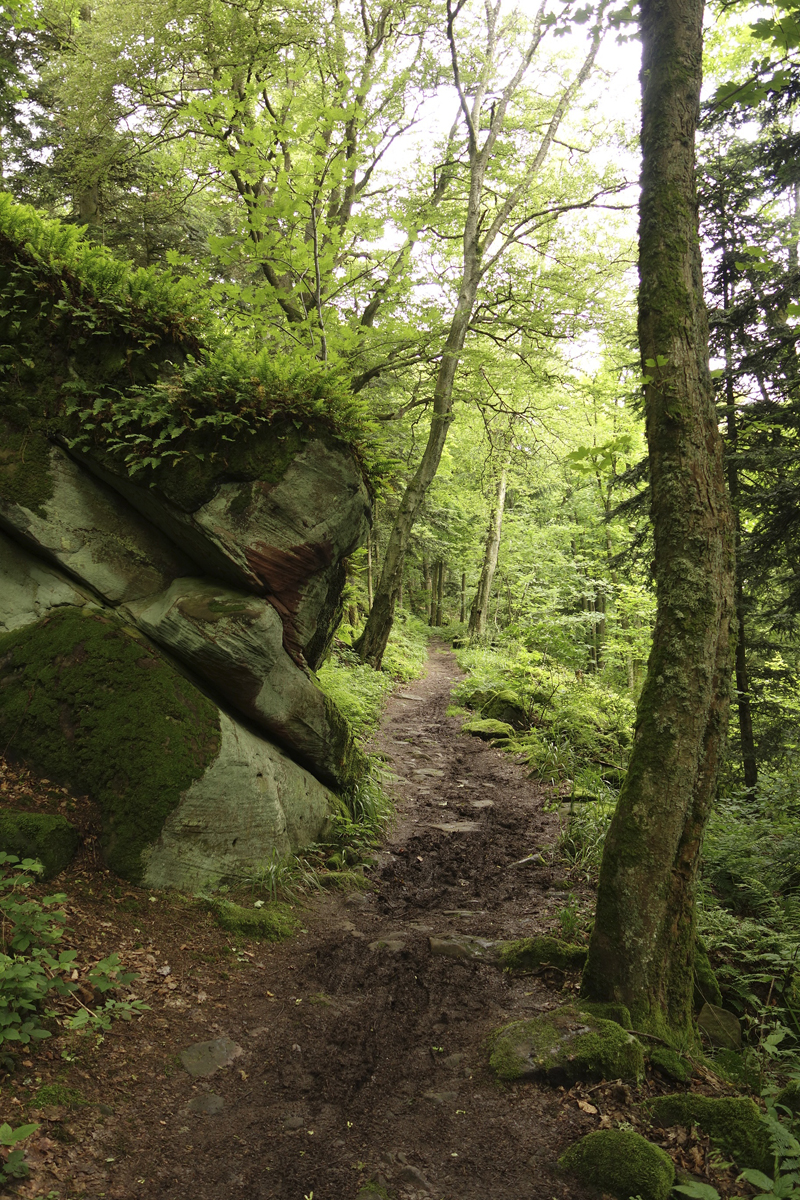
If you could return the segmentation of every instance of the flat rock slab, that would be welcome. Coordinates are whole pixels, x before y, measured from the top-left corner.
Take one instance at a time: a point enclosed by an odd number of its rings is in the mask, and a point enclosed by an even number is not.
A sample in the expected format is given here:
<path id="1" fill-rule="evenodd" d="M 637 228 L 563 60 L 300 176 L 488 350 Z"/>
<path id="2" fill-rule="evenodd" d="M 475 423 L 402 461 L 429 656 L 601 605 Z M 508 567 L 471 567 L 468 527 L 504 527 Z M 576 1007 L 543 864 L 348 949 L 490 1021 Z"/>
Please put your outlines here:
<path id="1" fill-rule="evenodd" d="M 459 934 L 446 934 L 430 937 L 429 942 L 432 955 L 461 959 L 481 959 L 487 961 L 494 961 L 497 956 L 496 947 L 498 943 L 488 939 Z"/>
<path id="2" fill-rule="evenodd" d="M 481 827 L 479 823 L 475 821 L 464 820 L 462 821 L 431 823 L 429 827 L 441 830 L 446 833 L 477 832 Z"/>
<path id="3" fill-rule="evenodd" d="M 231 1038 L 223 1037 L 213 1040 L 195 1044 L 180 1053 L 180 1057 L 184 1068 L 192 1077 L 199 1078 L 209 1076 L 217 1070 L 231 1065 L 236 1058 L 242 1055 L 243 1051 Z"/>
<path id="4" fill-rule="evenodd" d="M 188 1111 L 195 1114 L 203 1114 L 211 1116 L 217 1115 L 225 1108 L 225 1102 L 222 1097 L 213 1093 L 209 1093 L 194 1097 L 186 1105 Z"/>
<path id="5" fill-rule="evenodd" d="M 397 698 L 409 701 L 424 702 L 425 697 L 420 696 L 408 693 L 397 693 Z"/>
<path id="6" fill-rule="evenodd" d="M 494 801 L 490 799 L 484 799 L 482 800 L 474 800 L 470 802 L 470 807 L 477 809 L 487 809 L 494 806 Z"/>

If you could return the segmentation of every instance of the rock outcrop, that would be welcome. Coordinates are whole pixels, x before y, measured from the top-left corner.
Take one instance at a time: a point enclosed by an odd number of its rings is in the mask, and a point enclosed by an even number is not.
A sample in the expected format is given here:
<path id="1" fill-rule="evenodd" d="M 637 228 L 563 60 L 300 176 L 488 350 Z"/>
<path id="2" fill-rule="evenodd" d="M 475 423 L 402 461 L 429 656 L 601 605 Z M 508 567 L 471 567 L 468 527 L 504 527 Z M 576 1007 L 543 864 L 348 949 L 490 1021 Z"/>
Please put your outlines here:
<path id="1" fill-rule="evenodd" d="M 156 886 L 202 887 L 252 874 L 268 860 L 324 836 L 335 792 L 356 787 L 365 767 L 343 718 L 317 684 L 313 671 L 327 651 L 339 616 L 347 556 L 363 541 L 370 521 L 370 496 L 353 438 L 338 428 L 327 376 L 285 386 L 264 360 L 232 360 L 243 378 L 221 369 L 204 350 L 201 323 L 168 277 L 131 272 L 94 246 L 0 197 L 0 284 L 16 299 L 0 322 L 0 342 L 16 336 L 0 365 L 0 736 L 10 754 L 91 795 L 103 813 L 102 844 L 109 865 L 121 875 Z M 183 365 L 202 360 L 193 377 Z"/>

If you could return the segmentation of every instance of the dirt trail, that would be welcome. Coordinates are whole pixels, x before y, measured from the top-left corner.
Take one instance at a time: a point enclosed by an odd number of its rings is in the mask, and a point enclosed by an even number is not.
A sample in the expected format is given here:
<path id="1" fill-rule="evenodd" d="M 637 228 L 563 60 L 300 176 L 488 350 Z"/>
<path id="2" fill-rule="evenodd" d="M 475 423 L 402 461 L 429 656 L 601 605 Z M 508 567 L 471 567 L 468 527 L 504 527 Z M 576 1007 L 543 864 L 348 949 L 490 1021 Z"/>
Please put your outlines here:
<path id="1" fill-rule="evenodd" d="M 150 1000 L 154 1009 L 140 1024 L 116 1025 L 97 1054 L 65 1075 L 95 1102 L 91 1110 L 51 1112 L 52 1127 L 29 1154 L 37 1170 L 22 1194 L 37 1195 L 68 1180 L 61 1199 L 84 1196 L 122 1200 L 227 1200 L 236 1196 L 283 1200 L 379 1200 L 551 1200 L 585 1195 L 558 1175 L 554 1162 L 564 1146 L 596 1125 L 565 1093 L 528 1083 L 500 1087 L 488 1072 L 485 1039 L 493 1027 L 563 1003 L 564 976 L 510 978 L 489 965 L 432 954 L 430 938 L 462 932 L 494 938 L 557 930 L 553 912 L 564 902 L 563 881 L 545 862 L 512 865 L 539 848 L 550 849 L 557 833 L 555 818 L 544 813 L 541 791 L 508 756 L 460 732 L 461 720 L 444 716 L 457 668 L 452 654 L 435 646 L 426 677 L 394 692 L 375 744 L 394 773 L 398 820 L 366 894 L 323 897 L 307 913 L 307 933 L 281 946 L 256 950 L 234 975 L 197 968 L 210 934 L 200 929 L 189 947 L 186 925 L 172 933 L 146 903 L 129 922 L 151 951 L 153 974 L 167 957 L 172 975 Z M 194 1042 L 230 1038 L 236 1058 L 210 1076 L 193 1078 L 182 1067 L 179 1053 Z M 361 1191 L 372 1180 L 378 1192 Z"/>

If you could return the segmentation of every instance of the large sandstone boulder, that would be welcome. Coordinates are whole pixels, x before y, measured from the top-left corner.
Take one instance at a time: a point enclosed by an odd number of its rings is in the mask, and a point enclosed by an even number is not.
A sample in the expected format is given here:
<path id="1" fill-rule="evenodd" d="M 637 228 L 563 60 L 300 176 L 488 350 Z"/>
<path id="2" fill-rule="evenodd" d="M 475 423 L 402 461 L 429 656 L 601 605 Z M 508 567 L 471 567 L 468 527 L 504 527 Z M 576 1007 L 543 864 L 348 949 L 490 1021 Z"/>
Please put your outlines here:
<path id="1" fill-rule="evenodd" d="M 50 777 L 90 793 L 102 812 L 102 842 L 108 865 L 126 877 L 189 885 L 221 879 L 322 836 L 331 804 L 329 785 L 344 793 L 356 785 L 365 766 L 338 711 L 322 694 L 312 674 L 328 648 L 340 613 L 346 558 L 365 538 L 371 507 L 362 461 L 365 430 L 348 389 L 326 368 L 246 354 L 217 336 L 209 309 L 191 298 L 182 282 L 156 270 L 134 271 L 69 227 L 46 221 L 0 192 L 0 577 L 0 744 Z"/>
<path id="2" fill-rule="evenodd" d="M 147 487 L 127 477 L 108 456 L 81 455 L 80 464 L 116 490 L 146 519 L 161 530 L 207 573 L 238 589 L 266 597 L 282 619 L 284 647 L 297 662 L 315 668 L 324 657 L 341 613 L 341 597 L 345 575 L 344 559 L 366 539 L 371 510 L 365 483 L 350 450 L 341 444 L 316 438 L 306 442 L 292 438 L 295 454 L 287 462 L 283 454 L 275 459 L 268 435 L 252 435 L 245 480 L 182 478 L 178 472 L 160 472 L 154 486 Z"/>
<path id="3" fill-rule="evenodd" d="M 90 602 L 92 598 L 88 590 L 80 589 L 65 576 L 22 548 L 0 530 L 0 633 L 11 631 L 37 622 L 49 614 L 53 609 L 71 605 L 80 607 Z"/>
<path id="4" fill-rule="evenodd" d="M 186 887 L 237 880 L 269 859 L 274 849 L 281 854 L 321 837 L 328 825 L 331 796 L 320 782 L 265 740 L 240 727 L 172 665 L 139 631 L 105 611 L 64 607 L 39 622 L 0 636 L 0 739 L 13 756 L 95 798 L 102 816 L 102 844 L 108 866 L 131 881 Z M 185 836 L 187 850 L 178 845 Z"/>
<path id="5" fill-rule="evenodd" d="M 345 720 L 309 675 L 283 649 L 283 624 L 273 605 L 258 597 L 227 589 L 213 580 L 185 578 L 177 580 L 166 592 L 126 607 L 137 627 L 173 653 L 216 689 L 220 695 L 333 787 L 353 786 L 363 771 L 362 757 L 355 748 Z"/>
<path id="6" fill-rule="evenodd" d="M 50 446 L 49 453 L 50 496 L 33 504 L 0 494 L 0 525 L 43 558 L 59 567 L 111 604 L 147 596 L 167 587 L 176 577 L 192 573 L 195 565 L 155 527 L 141 519 L 114 491 L 80 468 L 60 447 Z"/>

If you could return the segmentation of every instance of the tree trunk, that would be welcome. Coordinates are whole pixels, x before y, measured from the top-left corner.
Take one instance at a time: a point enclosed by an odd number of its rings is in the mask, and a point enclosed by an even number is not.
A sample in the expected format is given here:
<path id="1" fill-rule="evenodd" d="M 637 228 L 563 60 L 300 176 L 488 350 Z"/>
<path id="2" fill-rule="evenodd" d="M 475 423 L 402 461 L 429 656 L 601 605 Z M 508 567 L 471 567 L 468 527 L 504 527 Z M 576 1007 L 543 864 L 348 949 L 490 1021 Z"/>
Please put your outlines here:
<path id="1" fill-rule="evenodd" d="M 459 622 L 463 625 L 465 621 L 466 613 L 466 573 L 462 571 L 461 580 L 460 603 L 460 609 Z"/>
<path id="2" fill-rule="evenodd" d="M 631 761 L 605 845 L 600 874 L 596 918 L 581 990 L 586 997 L 627 1004 L 637 1028 L 672 1039 L 691 1037 L 695 921 L 694 890 L 702 837 L 711 807 L 728 714 L 733 606 L 733 520 L 725 488 L 722 451 L 708 368 L 707 323 L 703 304 L 694 173 L 694 134 L 698 114 L 702 51 L 702 0 L 642 0 L 640 17 L 643 46 L 642 177 L 639 241 L 640 260 L 639 339 L 644 372 L 658 610 L 646 679 L 638 707 Z"/>
<path id="3" fill-rule="evenodd" d="M 430 624 L 432 616 L 433 592 L 433 586 L 429 559 L 425 556 L 423 559 L 423 582 L 425 594 L 425 617 Z"/>
<path id="4" fill-rule="evenodd" d="M 476 594 L 470 612 L 468 631 L 470 637 L 485 638 L 487 625 L 490 593 L 497 565 L 500 545 L 507 481 L 507 467 L 503 466 L 498 479 L 487 531 L 483 564 Z"/>
<path id="5" fill-rule="evenodd" d="M 445 570 L 444 561 L 440 559 L 438 565 L 437 597 L 436 606 L 436 626 L 440 628 L 443 624 L 443 595 Z"/>
<path id="6" fill-rule="evenodd" d="M 372 544 L 371 532 L 368 536 L 367 547 L 367 581 L 368 603 L 368 611 L 371 612 L 373 605 L 373 567 Z"/>

